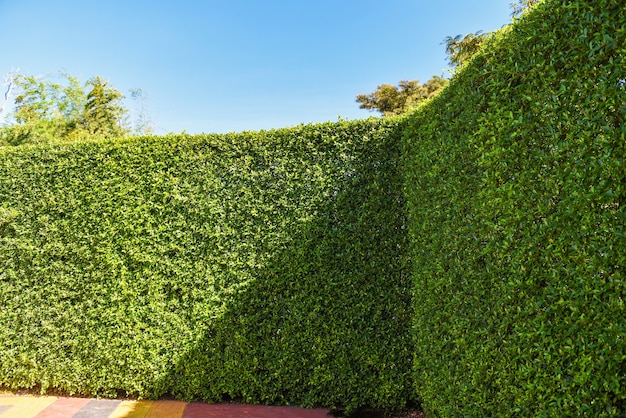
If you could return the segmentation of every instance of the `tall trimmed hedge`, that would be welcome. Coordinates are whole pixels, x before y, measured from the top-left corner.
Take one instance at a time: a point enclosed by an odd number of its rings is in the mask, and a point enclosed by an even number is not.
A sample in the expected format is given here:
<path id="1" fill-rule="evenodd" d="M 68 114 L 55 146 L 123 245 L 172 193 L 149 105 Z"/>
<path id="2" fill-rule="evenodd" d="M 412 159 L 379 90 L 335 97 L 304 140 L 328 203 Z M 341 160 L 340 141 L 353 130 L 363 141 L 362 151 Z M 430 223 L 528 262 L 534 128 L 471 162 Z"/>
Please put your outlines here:
<path id="1" fill-rule="evenodd" d="M 626 3 L 612 0 L 545 1 L 517 23 L 499 32 L 486 48 L 451 83 L 443 93 L 412 116 L 406 134 L 406 183 L 415 292 L 415 386 L 426 407 L 437 416 L 624 416 L 626 412 L 626 276 L 626 126 Z"/>
<path id="2" fill-rule="evenodd" d="M 626 167 L 626 6 L 615 0 L 546 0 L 518 22 L 500 31 L 439 96 L 406 118 L 331 123 L 271 131 L 223 135 L 175 136 L 0 150 L 0 386 L 93 395 L 169 396 L 216 401 L 232 398 L 259 403 L 396 407 L 418 398 L 434 416 L 623 416 L 626 412 Z"/>
<path id="3" fill-rule="evenodd" d="M 370 120 L 303 126 L 281 130 L 223 135 L 174 136 L 0 150 L 0 386 L 91 395 L 157 397 L 168 394 L 181 399 L 215 401 L 234 398 L 247 402 L 288 404 L 399 407 L 411 398 L 410 277 L 406 255 L 407 234 L 401 176 L 398 165 L 402 120 Z"/>

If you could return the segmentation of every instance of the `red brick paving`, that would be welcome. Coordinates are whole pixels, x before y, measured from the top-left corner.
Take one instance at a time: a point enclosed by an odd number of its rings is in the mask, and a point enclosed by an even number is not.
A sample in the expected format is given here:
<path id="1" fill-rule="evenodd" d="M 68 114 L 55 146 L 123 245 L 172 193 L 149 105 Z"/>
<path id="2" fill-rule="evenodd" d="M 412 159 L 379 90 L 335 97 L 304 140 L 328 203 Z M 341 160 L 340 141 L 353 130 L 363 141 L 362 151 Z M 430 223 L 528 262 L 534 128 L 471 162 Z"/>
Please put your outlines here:
<path id="1" fill-rule="evenodd" d="M 86 405 L 91 400 L 82 398 L 71 398 L 61 397 L 45 409 L 35 416 L 35 418 L 62 418 L 71 417 Z"/>
<path id="2" fill-rule="evenodd" d="M 130 418 L 329 418 L 329 411 L 325 409 L 307 409 L 289 406 L 274 406 L 231 404 L 207 404 L 195 402 L 187 403 L 176 401 L 139 401 L 103 400 L 46 396 L 42 397 L 27 395 L 0 394 L 0 418 Z M 46 402 L 44 406 L 37 408 L 35 404 L 40 404 Z M 34 407 L 29 409 L 31 402 Z"/>

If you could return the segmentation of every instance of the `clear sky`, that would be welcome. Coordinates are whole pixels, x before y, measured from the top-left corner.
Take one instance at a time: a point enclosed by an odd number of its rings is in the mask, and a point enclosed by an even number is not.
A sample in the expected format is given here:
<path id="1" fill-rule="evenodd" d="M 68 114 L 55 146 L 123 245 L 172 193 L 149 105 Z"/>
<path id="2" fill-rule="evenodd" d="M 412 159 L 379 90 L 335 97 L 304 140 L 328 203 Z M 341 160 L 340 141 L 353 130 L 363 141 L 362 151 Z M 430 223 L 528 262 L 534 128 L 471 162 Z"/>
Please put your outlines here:
<path id="1" fill-rule="evenodd" d="M 373 92 L 379 84 L 417 79 L 424 82 L 433 75 L 446 75 L 447 65 L 442 41 L 446 36 L 495 30 L 510 22 L 509 0 L 179 0 L 0 0 L 0 77 L 15 69 L 26 75 L 42 75 L 66 72 L 84 81 L 98 75 L 129 97 L 131 89 L 140 88 L 146 93 L 146 104 L 157 134 L 186 131 L 190 133 L 239 131 L 278 128 L 306 123 L 365 118 L 376 114 L 360 109 L 355 100 L 356 94 Z"/>

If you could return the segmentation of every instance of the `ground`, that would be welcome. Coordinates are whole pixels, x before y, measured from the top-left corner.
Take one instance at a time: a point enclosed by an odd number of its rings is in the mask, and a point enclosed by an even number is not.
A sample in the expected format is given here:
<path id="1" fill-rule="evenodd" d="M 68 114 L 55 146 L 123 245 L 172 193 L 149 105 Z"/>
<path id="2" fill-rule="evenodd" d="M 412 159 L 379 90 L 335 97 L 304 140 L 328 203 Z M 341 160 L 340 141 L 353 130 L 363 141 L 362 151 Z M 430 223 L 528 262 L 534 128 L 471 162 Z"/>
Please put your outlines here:
<path id="1" fill-rule="evenodd" d="M 416 407 L 417 408 L 408 408 L 392 413 L 385 413 L 385 411 L 378 409 L 365 408 L 359 410 L 349 417 L 356 418 L 424 418 L 426 417 L 425 413 L 421 409 Z M 344 411 L 340 410 L 335 410 L 330 413 L 336 417 L 346 417 Z"/>

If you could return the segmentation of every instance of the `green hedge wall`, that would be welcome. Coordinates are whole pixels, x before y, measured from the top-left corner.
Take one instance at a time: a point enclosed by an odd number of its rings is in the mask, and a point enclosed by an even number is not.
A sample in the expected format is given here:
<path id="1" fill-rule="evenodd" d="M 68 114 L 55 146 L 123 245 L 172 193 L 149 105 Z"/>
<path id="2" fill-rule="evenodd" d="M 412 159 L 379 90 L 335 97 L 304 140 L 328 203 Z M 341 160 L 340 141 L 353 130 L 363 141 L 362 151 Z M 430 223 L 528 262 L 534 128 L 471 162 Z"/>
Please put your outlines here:
<path id="1" fill-rule="evenodd" d="M 246 402 L 357 407 L 367 405 L 396 409 L 412 398 L 411 369 L 412 365 L 410 283 L 403 181 L 398 166 L 402 119 L 371 120 L 318 124 L 278 130 L 223 135 L 169 136 L 0 150 L 0 386 L 91 395 L 155 397 L 170 395 L 182 399 L 216 401 L 235 397 Z"/>
<path id="2" fill-rule="evenodd" d="M 415 388 L 429 410 L 440 416 L 624 416 L 626 412 L 626 289 L 624 268 L 626 264 L 626 85 L 626 4 L 616 0 L 545 1 L 515 24 L 499 32 L 482 53 L 469 64 L 436 99 L 412 115 L 406 133 L 406 185 L 415 289 Z"/>
<path id="3" fill-rule="evenodd" d="M 626 284 L 624 274 L 626 263 L 626 7 L 617 0 L 546 0 L 512 26 L 500 30 L 440 95 L 406 118 L 332 123 L 269 131 L 223 135 L 149 137 L 115 141 L 0 149 L 0 387 L 106 396 L 173 397 L 214 401 L 235 398 L 257 403 L 396 408 L 417 399 L 435 416 L 623 416 L 626 412 Z"/>

